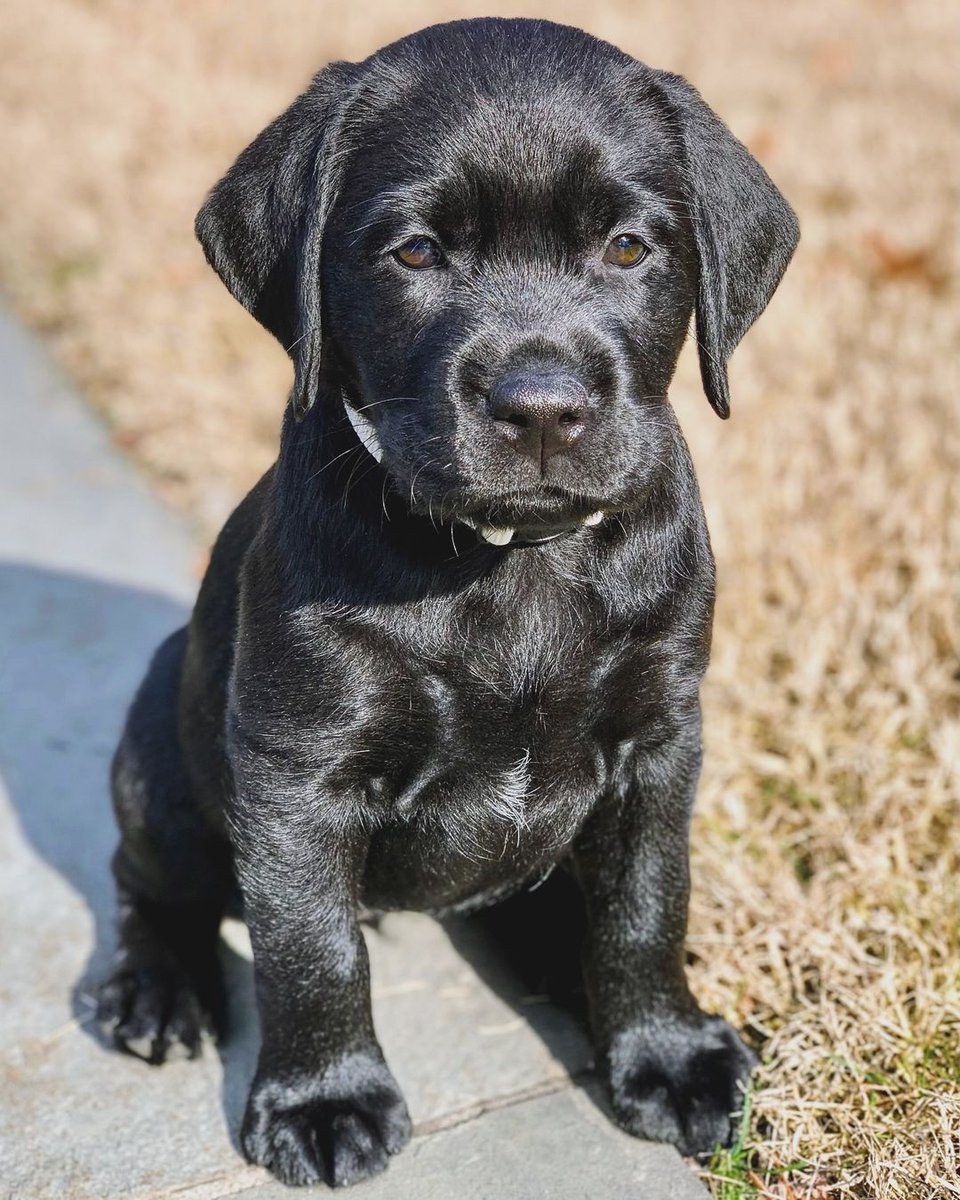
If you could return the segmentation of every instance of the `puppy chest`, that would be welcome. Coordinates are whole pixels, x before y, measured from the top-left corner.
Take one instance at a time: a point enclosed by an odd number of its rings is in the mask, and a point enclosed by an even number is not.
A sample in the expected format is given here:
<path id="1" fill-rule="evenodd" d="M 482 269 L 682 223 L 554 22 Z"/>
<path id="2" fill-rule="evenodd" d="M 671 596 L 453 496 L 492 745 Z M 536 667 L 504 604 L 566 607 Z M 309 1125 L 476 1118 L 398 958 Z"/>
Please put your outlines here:
<path id="1" fill-rule="evenodd" d="M 591 765 L 569 759 L 561 765 L 547 760 L 542 739 L 523 749 L 521 738 L 471 740 L 463 731 L 458 746 L 434 746 L 412 761 L 409 774 L 398 777 L 393 795 L 380 794 L 378 806 L 382 819 L 376 826 L 366 870 L 365 897 L 373 907 L 408 907 L 438 911 L 461 905 L 468 898 L 509 889 L 549 868 L 572 842 L 597 793 Z"/>
<path id="2" fill-rule="evenodd" d="M 406 714 L 398 719 L 405 736 L 394 730 L 395 752 L 394 769 L 379 785 L 379 800 L 393 820 L 429 828 L 461 846 L 464 852 L 501 853 L 505 841 L 519 843 L 528 837 L 567 837 L 569 824 L 577 824 L 585 796 L 592 799 L 598 787 L 598 756 L 590 738 L 582 737 L 582 714 L 575 698 L 552 696 L 548 690 L 505 696 L 475 680 L 458 680 L 456 686 L 438 674 L 424 673 Z"/>

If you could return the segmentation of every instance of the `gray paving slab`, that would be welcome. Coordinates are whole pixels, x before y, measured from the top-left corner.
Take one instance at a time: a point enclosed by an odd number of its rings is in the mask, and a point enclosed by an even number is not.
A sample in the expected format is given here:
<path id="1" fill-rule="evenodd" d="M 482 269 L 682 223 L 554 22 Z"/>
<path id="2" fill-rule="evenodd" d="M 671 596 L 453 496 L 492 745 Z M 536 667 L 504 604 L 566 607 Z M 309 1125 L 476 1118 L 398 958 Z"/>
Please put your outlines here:
<path id="1" fill-rule="evenodd" d="M 392 1161 L 385 1176 L 356 1187 L 350 1194 L 358 1200 L 661 1200 L 704 1200 L 705 1190 L 673 1150 L 662 1146 L 642 1146 L 615 1128 L 578 1089 L 491 1111 L 478 1119 L 412 1143 L 404 1153 Z M 290 1193 L 274 1183 L 241 1192 L 237 1200 L 282 1200 Z M 200 1200 L 187 1194 L 181 1200 Z"/>
<path id="2" fill-rule="evenodd" d="M 39 346 L 0 312 L 0 950 L 0 1196 L 29 1200 L 105 1200 L 119 1196 L 205 1200 L 264 1185 L 264 1173 L 245 1167 L 236 1152 L 235 1134 L 258 1041 L 248 944 L 242 925 L 226 923 L 224 956 L 231 987 L 232 1035 L 219 1054 L 157 1070 L 106 1051 L 91 1029 L 88 982 L 102 971 L 112 945 L 112 896 L 107 866 L 115 837 L 106 788 L 107 768 L 125 708 L 155 644 L 185 619 L 196 587 L 197 550 L 182 522 L 159 503 L 134 468 L 114 452 L 107 434 L 47 363 Z M 385 1179 L 363 1187 L 363 1196 L 417 1195 L 580 1196 L 593 1180 L 592 1195 L 685 1196 L 704 1192 L 674 1152 L 625 1139 L 567 1081 L 589 1064 L 589 1046 L 569 1018 L 527 996 L 474 947 L 465 959 L 438 925 L 424 916 L 391 916 L 367 934 L 373 968 L 375 1021 L 420 1131 L 457 1128 L 421 1136 Z M 477 1191 L 498 1160 L 495 1191 Z M 556 1160 L 556 1172 L 539 1163 L 541 1154 Z"/>
<path id="3" fill-rule="evenodd" d="M 0 552 L 6 560 L 146 590 L 187 604 L 197 590 L 193 567 L 199 560 L 198 548 L 189 538 L 182 522 L 156 501 L 135 469 L 112 450 L 105 426 L 95 419 L 46 360 L 40 346 L 0 310 Z"/>

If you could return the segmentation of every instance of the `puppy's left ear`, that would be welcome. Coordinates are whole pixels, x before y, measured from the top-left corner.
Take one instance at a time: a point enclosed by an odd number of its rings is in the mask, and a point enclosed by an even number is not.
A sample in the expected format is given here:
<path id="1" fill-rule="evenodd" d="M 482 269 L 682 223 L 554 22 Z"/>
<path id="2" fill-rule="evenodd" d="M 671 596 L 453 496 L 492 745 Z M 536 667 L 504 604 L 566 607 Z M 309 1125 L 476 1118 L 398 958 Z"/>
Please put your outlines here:
<path id="1" fill-rule="evenodd" d="M 685 162 L 685 198 L 691 216 L 699 264 L 699 277 L 695 319 L 702 381 L 708 400 L 721 419 L 730 414 L 727 361 L 742 337 L 761 314 L 778 285 L 800 238 L 796 215 L 762 167 L 709 108 L 696 90 L 680 76 L 652 71 L 653 82 L 666 104 L 682 140 Z"/>
<path id="2" fill-rule="evenodd" d="M 196 233 L 208 261 L 235 298 L 282 343 L 294 362 L 295 380 L 291 400 L 295 416 L 302 419 L 313 403 L 318 392 L 322 348 L 320 266 L 324 225 L 337 188 L 340 130 L 356 67 L 338 61 L 316 75 L 309 88 L 244 150 L 231 168 L 209 194 L 196 219 Z"/>

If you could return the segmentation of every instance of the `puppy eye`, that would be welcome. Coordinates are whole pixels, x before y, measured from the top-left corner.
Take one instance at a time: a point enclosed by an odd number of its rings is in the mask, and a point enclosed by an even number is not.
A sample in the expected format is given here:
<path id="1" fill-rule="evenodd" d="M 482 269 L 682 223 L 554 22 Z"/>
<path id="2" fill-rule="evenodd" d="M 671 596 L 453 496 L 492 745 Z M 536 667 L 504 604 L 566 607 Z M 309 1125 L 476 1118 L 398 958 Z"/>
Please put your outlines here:
<path id="1" fill-rule="evenodd" d="M 423 236 L 418 236 L 408 240 L 393 251 L 393 256 L 403 265 L 411 269 L 420 270 L 438 266 L 442 259 L 440 247 L 430 238 Z"/>
<path id="2" fill-rule="evenodd" d="M 623 233 L 614 238 L 609 244 L 603 257 L 603 262 L 622 268 L 630 268 L 635 266 L 645 259 L 648 253 L 648 248 L 636 234 L 630 233 Z"/>

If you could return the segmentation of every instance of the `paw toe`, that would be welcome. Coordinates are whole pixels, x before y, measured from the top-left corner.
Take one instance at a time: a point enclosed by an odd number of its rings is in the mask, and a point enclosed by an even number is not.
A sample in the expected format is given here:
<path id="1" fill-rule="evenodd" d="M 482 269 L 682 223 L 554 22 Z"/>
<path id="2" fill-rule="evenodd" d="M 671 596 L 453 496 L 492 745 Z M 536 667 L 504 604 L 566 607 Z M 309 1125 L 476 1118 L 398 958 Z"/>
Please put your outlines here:
<path id="1" fill-rule="evenodd" d="M 259 1134 L 244 1136 L 242 1143 L 244 1152 L 249 1161 L 257 1163 L 269 1169 L 276 1178 L 288 1186 L 308 1186 L 322 1182 L 325 1176 L 322 1159 L 315 1132 L 307 1113 L 297 1111 L 284 1114 L 284 1119 L 267 1123 Z"/>
<path id="2" fill-rule="evenodd" d="M 197 995 L 190 988 L 181 988 L 176 994 L 164 1030 L 165 1056 L 168 1061 L 176 1057 L 196 1058 L 200 1054 L 204 1035 L 213 1036 L 214 1032 L 211 1021 L 204 1010 Z"/>
<path id="3" fill-rule="evenodd" d="M 644 1072 L 631 1079 L 623 1094 L 615 1099 L 615 1109 L 620 1125 L 634 1135 L 645 1139 L 679 1146 L 683 1142 L 684 1132 L 681 1117 L 674 1104 L 671 1088 L 659 1076 Z"/>
<path id="4" fill-rule="evenodd" d="M 335 1186 L 344 1186 L 361 1180 L 386 1170 L 388 1154 L 382 1141 L 358 1113 L 347 1113 L 335 1118 L 331 1125 L 330 1152 L 330 1183 Z"/>
<path id="5" fill-rule="evenodd" d="M 135 989 L 135 979 L 132 973 L 125 971 L 116 973 L 98 987 L 96 991 L 96 1019 L 104 1032 L 111 1033 L 121 1024 L 129 1012 Z"/>
<path id="6" fill-rule="evenodd" d="M 384 1113 L 380 1122 L 380 1130 L 384 1145 L 389 1155 L 394 1155 L 398 1153 L 407 1145 L 412 1135 L 412 1123 L 406 1105 L 401 1101 L 393 1104 L 391 1108 Z"/>

